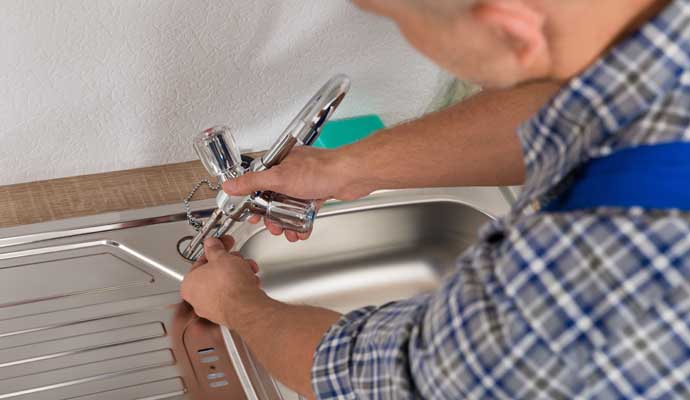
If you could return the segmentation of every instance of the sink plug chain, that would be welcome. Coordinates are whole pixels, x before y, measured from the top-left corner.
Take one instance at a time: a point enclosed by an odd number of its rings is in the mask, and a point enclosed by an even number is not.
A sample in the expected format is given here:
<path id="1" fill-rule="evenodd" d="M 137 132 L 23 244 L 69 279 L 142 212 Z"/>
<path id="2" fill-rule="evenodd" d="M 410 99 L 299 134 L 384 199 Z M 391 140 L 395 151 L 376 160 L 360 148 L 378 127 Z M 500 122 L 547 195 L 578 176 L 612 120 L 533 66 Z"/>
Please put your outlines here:
<path id="1" fill-rule="evenodd" d="M 193 187 L 189 194 L 183 199 L 184 208 L 186 213 L 188 224 L 194 228 L 198 233 L 201 229 L 204 223 L 199 219 L 194 217 L 191 210 L 191 206 L 190 202 L 196 193 L 201 187 L 203 184 L 207 185 L 210 190 L 214 191 L 218 191 L 222 185 L 218 184 L 213 184 L 207 179 L 203 179 L 196 183 Z"/>

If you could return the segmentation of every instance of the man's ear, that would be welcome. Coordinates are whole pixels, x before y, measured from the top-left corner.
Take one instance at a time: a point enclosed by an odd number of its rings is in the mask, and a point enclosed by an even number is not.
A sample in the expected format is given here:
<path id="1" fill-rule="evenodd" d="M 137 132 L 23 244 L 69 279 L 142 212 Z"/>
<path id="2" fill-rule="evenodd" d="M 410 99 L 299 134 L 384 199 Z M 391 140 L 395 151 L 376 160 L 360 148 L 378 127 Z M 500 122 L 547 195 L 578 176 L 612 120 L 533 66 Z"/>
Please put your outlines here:
<path id="1" fill-rule="evenodd" d="M 547 45 L 544 30 L 545 16 L 522 0 L 484 0 L 477 3 L 472 10 L 474 17 L 480 22 L 505 36 L 513 50 L 519 63 L 526 67 L 533 63 L 538 54 L 545 49 Z"/>

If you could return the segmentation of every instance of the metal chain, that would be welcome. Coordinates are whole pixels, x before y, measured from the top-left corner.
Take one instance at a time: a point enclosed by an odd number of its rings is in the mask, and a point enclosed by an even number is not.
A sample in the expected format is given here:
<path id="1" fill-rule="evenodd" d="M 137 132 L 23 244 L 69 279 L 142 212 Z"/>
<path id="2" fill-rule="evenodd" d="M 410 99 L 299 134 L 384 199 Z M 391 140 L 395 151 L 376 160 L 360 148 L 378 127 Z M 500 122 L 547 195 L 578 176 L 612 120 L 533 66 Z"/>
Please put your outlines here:
<path id="1" fill-rule="evenodd" d="M 213 184 L 207 179 L 203 179 L 195 184 L 189 194 L 183 200 L 184 207 L 187 217 L 188 224 L 194 228 L 198 233 L 201 229 L 204 223 L 199 219 L 195 218 L 192 214 L 190 202 L 196 193 L 202 185 L 206 184 L 210 190 L 214 191 L 218 191 L 222 185 L 218 184 Z"/>

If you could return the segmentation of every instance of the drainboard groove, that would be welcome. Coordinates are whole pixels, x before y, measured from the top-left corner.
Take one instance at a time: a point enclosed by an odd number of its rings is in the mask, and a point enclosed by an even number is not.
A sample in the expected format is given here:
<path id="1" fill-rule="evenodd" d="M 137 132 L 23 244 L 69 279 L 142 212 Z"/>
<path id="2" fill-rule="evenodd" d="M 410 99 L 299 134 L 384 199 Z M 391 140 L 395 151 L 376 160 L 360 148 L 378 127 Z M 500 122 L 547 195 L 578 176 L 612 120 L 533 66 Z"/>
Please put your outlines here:
<path id="1" fill-rule="evenodd" d="M 86 351 L 43 360 L 39 363 L 33 364 L 21 364 L 8 368 L 0 369 L 0 382 L 10 379 L 28 376 L 81 366 L 95 364 L 104 361 L 115 360 L 147 353 L 152 353 L 162 350 L 171 350 L 169 342 L 163 337 L 158 338 L 138 340 L 118 345 L 102 347 Z"/>
<path id="2" fill-rule="evenodd" d="M 165 336 L 165 332 L 162 323 L 154 323 L 144 324 L 137 326 L 102 332 L 75 336 L 62 339 L 48 341 L 43 343 L 43 346 L 36 344 L 25 345 L 7 349 L 0 351 L 0 360 L 11 360 L 21 354 L 24 357 L 29 354 L 28 358 L 22 358 L 0 363 L 0 368 L 3 368 L 28 363 L 40 361 L 112 346 L 128 343 L 140 340 L 150 339 Z M 50 344 L 50 350 L 57 348 L 63 347 L 64 351 L 43 355 L 30 356 L 32 354 L 40 353 L 49 347 L 45 344 Z M 84 346 L 83 343 L 88 340 L 93 344 Z M 117 337 L 112 339 L 109 337 Z"/>
<path id="3" fill-rule="evenodd" d="M 126 386 L 116 389 L 94 393 L 76 397 L 71 397 L 64 400 L 120 400 L 124 398 L 136 398 L 138 400 L 161 400 L 183 395 L 187 392 L 183 382 L 179 377 L 174 379 L 169 379 L 153 381 L 143 385 L 134 385 Z M 145 397 L 141 397 L 144 392 L 157 392 L 157 394 L 148 395 L 144 394 Z M 166 390 L 169 392 L 160 393 Z"/>
<path id="4" fill-rule="evenodd" d="M 106 329 L 74 335 L 64 336 L 44 340 L 36 341 L 24 344 L 2 348 L 0 348 L 0 354 L 5 350 L 28 346 L 33 346 L 46 343 L 55 342 L 62 340 L 82 338 L 86 338 L 90 336 L 101 334 L 112 334 L 119 331 L 124 331 L 135 328 L 139 328 L 147 326 L 161 326 L 162 334 L 154 336 L 140 338 L 134 340 L 147 339 L 164 336 L 165 332 L 164 326 L 162 321 L 151 321 L 144 323 L 125 326 L 112 329 Z M 114 342 L 111 344 L 117 344 L 120 342 Z M 0 367 L 2 367 L 1 363 Z"/>
<path id="5" fill-rule="evenodd" d="M 166 291 L 161 293 L 152 293 L 123 300 L 98 303 L 40 313 L 20 315 L 5 319 L 0 318 L 0 338 L 76 324 L 84 322 L 94 321 L 163 309 L 180 302 L 179 291 Z M 32 321 L 37 321 L 32 324 L 40 326 L 18 330 L 9 330 L 16 325 L 16 320 L 23 321 L 22 326 L 30 326 Z M 60 321 L 56 323 L 40 324 L 41 317 L 51 317 Z M 114 308 L 118 311 L 106 311 L 102 309 L 108 307 Z M 141 302 L 148 302 L 148 304 L 137 304 Z M 58 317 L 63 314 L 66 317 Z"/>
<path id="6" fill-rule="evenodd" d="M 131 376 L 133 377 L 146 378 L 141 376 L 143 372 L 160 370 L 160 368 L 167 367 L 174 365 L 175 361 L 171 354 L 168 350 L 169 358 L 165 360 L 149 364 L 145 366 L 131 368 L 88 376 L 83 378 L 60 381 L 54 383 L 36 387 L 32 387 L 26 383 L 20 387 L 16 384 L 12 392 L 0 393 L 0 399 L 6 399 L 34 394 L 42 392 L 52 391 L 65 388 L 114 378 Z M 177 371 L 174 369 L 170 369 L 167 375 L 177 376 Z M 39 382 L 43 379 L 36 378 L 31 380 L 33 382 Z M 110 390 L 123 388 L 123 386 L 117 385 Z M 87 395 L 95 393 L 81 393 L 78 395 Z M 6 387 L 11 385 L 6 383 Z"/>

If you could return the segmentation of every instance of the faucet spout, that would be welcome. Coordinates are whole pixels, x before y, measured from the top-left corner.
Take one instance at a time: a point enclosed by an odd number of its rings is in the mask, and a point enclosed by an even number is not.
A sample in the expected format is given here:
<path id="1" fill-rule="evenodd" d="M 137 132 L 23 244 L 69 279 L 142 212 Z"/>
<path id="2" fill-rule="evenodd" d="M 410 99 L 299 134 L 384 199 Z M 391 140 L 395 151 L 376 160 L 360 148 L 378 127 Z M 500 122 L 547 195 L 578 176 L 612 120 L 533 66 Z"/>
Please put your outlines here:
<path id="1" fill-rule="evenodd" d="M 348 92 L 350 87 L 350 79 L 346 75 L 340 74 L 333 77 L 313 96 L 292 121 L 265 154 L 259 159 L 254 160 L 251 167 L 253 172 L 265 170 L 281 162 L 295 145 L 311 145 L 318 137 L 325 123 L 329 120 Z"/>

